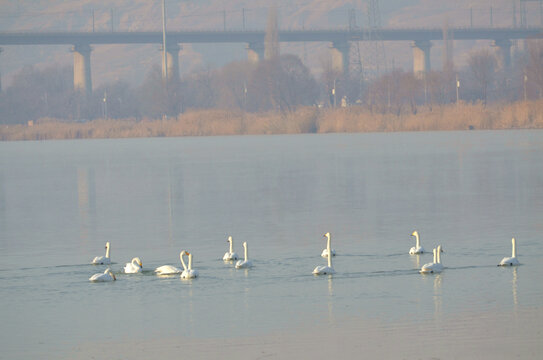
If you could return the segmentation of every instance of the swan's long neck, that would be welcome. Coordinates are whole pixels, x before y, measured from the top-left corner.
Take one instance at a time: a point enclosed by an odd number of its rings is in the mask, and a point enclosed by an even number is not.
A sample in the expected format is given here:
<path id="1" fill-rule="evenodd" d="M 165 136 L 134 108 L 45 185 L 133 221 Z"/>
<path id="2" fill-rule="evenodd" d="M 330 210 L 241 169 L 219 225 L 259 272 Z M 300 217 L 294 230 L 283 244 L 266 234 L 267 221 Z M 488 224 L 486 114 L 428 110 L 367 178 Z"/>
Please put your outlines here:
<path id="1" fill-rule="evenodd" d="M 109 258 L 110 256 L 110 246 L 109 242 L 107 243 L 106 244 L 106 258 Z"/>
<path id="2" fill-rule="evenodd" d="M 416 241 L 416 248 L 420 248 L 420 243 L 419 234 L 417 233 L 415 233 Z"/>
<path id="3" fill-rule="evenodd" d="M 437 263 L 441 264 L 441 254 L 440 256 L 441 250 L 441 245 L 439 245 L 436 251 Z"/>
<path id="4" fill-rule="evenodd" d="M 192 268 L 192 254 L 189 254 L 188 257 L 189 261 L 188 259 L 188 270 L 191 270 Z"/>
<path id="5" fill-rule="evenodd" d="M 515 258 L 516 258 L 516 242 L 515 238 L 512 238 L 512 257 Z"/>
<path id="6" fill-rule="evenodd" d="M 244 249 L 244 258 L 246 262 L 248 259 L 248 247 L 246 242 L 243 243 Z"/>
<path id="7" fill-rule="evenodd" d="M 114 274 L 109 270 L 111 269 L 107 269 L 106 272 L 108 274 L 114 279 L 112 280 L 116 280 L 116 278 Z"/>
<path id="8" fill-rule="evenodd" d="M 185 251 L 182 251 L 180 254 L 180 260 L 185 271 L 186 269 L 187 271 L 187 267 L 183 259 L 183 255 L 185 254 Z"/>
<path id="9" fill-rule="evenodd" d="M 329 235 L 327 235 L 327 242 L 328 260 L 328 267 L 332 268 L 332 261 L 331 244 L 331 236 Z"/>
<path id="10" fill-rule="evenodd" d="M 433 252 L 433 263 L 436 263 L 436 250 L 434 247 Z"/>
<path id="11" fill-rule="evenodd" d="M 229 243 L 229 252 L 232 253 L 233 253 L 233 239 L 231 238 L 228 239 Z"/>

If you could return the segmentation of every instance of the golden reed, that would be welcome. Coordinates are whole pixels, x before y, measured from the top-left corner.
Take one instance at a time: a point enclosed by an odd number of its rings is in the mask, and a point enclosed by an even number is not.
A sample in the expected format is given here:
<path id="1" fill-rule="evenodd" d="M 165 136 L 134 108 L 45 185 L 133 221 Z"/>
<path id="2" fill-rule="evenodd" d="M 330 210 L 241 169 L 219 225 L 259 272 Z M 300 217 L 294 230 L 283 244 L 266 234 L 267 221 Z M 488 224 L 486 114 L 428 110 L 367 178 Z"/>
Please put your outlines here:
<path id="1" fill-rule="evenodd" d="M 534 101 L 498 104 L 484 106 L 480 103 L 471 104 L 463 103 L 419 108 L 416 114 L 406 111 L 399 114 L 371 112 L 367 107 L 356 106 L 334 109 L 321 109 L 314 107 L 303 107 L 291 113 L 282 114 L 277 112 L 255 113 L 227 110 L 193 110 L 168 119 L 98 119 L 82 123 L 67 122 L 63 120 L 46 118 L 35 121 L 31 125 L 0 125 L 0 140 L 29 140 L 157 137 L 233 135 L 254 134 L 289 134 L 312 133 L 427 131 L 463 130 L 472 129 L 543 129 L 543 100 Z"/>

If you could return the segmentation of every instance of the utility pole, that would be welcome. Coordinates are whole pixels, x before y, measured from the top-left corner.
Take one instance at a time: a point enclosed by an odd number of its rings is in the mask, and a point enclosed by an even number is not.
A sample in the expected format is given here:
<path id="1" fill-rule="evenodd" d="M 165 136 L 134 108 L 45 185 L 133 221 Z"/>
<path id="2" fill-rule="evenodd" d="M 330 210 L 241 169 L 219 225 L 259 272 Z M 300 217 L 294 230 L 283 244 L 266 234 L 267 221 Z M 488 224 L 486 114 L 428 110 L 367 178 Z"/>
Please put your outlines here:
<path id="1" fill-rule="evenodd" d="M 336 79 L 334 79 L 333 87 L 332 91 L 333 99 L 333 107 L 336 108 Z"/>
<path id="2" fill-rule="evenodd" d="M 524 98 L 525 103 L 527 100 L 527 84 L 528 78 L 526 74 L 524 74 L 523 82 Z"/>
<path id="3" fill-rule="evenodd" d="M 242 8 L 242 27 L 243 25 L 242 29 L 245 30 L 246 25 L 245 20 L 245 8 Z"/>
<path id="4" fill-rule="evenodd" d="M 111 32 L 114 32 L 113 16 L 113 8 L 111 8 L 110 11 L 111 28 Z"/>
<path id="5" fill-rule="evenodd" d="M 456 74 L 456 102 L 458 106 L 459 100 L 459 94 L 460 82 L 458 76 L 458 74 Z"/>
<path id="6" fill-rule="evenodd" d="M 162 21 L 163 43 L 163 77 L 166 82 L 167 82 L 168 76 L 167 61 L 166 44 L 166 15 L 165 0 L 162 0 Z"/>
<path id="7" fill-rule="evenodd" d="M 92 9 L 92 31 L 94 34 L 95 30 L 95 16 L 94 9 Z"/>
<path id="8" fill-rule="evenodd" d="M 493 27 L 493 9 L 491 5 L 490 10 L 490 27 Z"/>
<path id="9" fill-rule="evenodd" d="M 517 16 L 516 3 L 514 0 L 513 5 L 513 27 L 516 28 L 517 26 Z"/>
<path id="10" fill-rule="evenodd" d="M 107 100 L 107 89 L 104 93 L 103 101 L 104 105 L 104 117 L 107 121 L 108 117 Z"/>

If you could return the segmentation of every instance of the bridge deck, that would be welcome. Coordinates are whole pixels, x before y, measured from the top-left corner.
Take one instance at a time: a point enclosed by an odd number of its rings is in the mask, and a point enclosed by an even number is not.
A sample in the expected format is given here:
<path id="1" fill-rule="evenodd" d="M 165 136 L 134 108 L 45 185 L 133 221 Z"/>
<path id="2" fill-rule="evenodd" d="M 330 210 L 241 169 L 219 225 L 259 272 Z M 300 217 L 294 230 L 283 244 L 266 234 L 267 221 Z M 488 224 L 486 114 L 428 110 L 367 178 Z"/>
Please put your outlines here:
<path id="1" fill-rule="evenodd" d="M 0 32 L 0 45 L 47 45 L 70 44 L 135 44 L 162 43 L 162 32 L 154 32 L 12 32 Z M 179 43 L 241 43 L 264 42 L 265 31 L 178 31 L 176 32 L 168 32 L 168 41 Z M 486 39 L 493 40 L 543 38 L 543 27 L 535 28 L 457 28 L 449 29 L 449 34 L 455 40 L 471 40 Z M 281 42 L 326 42 L 359 41 L 367 40 L 367 30 L 358 30 L 340 29 L 336 30 L 301 30 L 279 31 L 279 38 Z M 410 41 L 443 40 L 443 29 L 426 29 L 401 28 L 397 29 L 382 29 L 373 31 L 377 38 L 384 41 Z"/>

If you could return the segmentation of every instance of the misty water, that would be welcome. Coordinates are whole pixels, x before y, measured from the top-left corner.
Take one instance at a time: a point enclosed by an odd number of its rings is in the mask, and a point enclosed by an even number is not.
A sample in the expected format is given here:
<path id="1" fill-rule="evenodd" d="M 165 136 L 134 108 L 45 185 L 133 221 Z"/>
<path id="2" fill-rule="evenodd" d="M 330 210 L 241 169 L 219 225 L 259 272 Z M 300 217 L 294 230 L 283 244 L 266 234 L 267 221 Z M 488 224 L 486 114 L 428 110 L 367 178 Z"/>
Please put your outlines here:
<path id="1" fill-rule="evenodd" d="M 151 358 L 142 344 L 165 350 L 166 358 L 177 358 L 175 344 L 206 343 L 205 354 L 192 349 L 191 357 L 215 358 L 222 352 L 217 343 L 232 342 L 234 350 L 243 350 L 245 341 L 268 350 L 270 341 L 278 343 L 274 354 L 261 350 L 262 355 L 290 357 L 297 353 L 297 339 L 307 335 L 299 349 L 300 359 L 314 348 L 332 349 L 341 358 L 350 358 L 356 350 L 396 358 L 488 358 L 502 355 L 525 358 L 541 356 L 543 321 L 543 131 L 474 131 L 374 134 L 345 134 L 57 141 L 0 143 L 0 309 L 2 328 L 0 359 L 142 358 Z M 189 250 L 201 277 L 187 282 L 177 276 L 158 278 L 152 271 L 162 264 L 180 266 L 179 251 Z M 236 253 L 243 255 L 242 242 L 247 241 L 254 268 L 242 271 L 220 260 L 227 249 L 227 235 L 233 235 Z M 118 279 L 111 283 L 90 283 L 87 278 L 107 267 L 89 265 L 93 257 L 104 254 L 105 241 L 111 242 L 111 267 Z M 312 268 L 327 261 L 319 256 L 325 245 L 324 232 L 332 233 L 335 276 L 312 276 Z M 431 248 L 442 244 L 445 269 L 441 275 L 420 275 L 420 266 L 432 261 Z M 504 268 L 496 266 L 503 257 L 511 255 L 511 237 L 516 237 L 520 267 Z M 144 274 L 122 274 L 123 265 L 137 255 L 143 260 Z M 431 253 L 413 257 L 407 251 L 414 245 L 413 230 L 419 230 L 422 246 Z M 322 347 L 321 339 L 331 337 L 331 345 Z M 244 358 L 233 351 L 222 358 Z M 140 345 L 140 354 L 129 353 Z"/>

